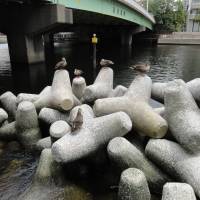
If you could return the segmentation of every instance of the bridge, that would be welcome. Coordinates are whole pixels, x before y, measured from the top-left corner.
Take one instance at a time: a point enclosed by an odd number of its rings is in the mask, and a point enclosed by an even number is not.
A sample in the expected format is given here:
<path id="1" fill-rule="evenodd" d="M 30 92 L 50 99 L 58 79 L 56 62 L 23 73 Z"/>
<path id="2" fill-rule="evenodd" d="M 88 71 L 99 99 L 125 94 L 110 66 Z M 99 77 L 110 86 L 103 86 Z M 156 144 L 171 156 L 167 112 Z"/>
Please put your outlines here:
<path id="1" fill-rule="evenodd" d="M 18 63 L 32 63 L 44 61 L 44 43 L 51 41 L 50 36 L 54 33 L 65 30 L 75 30 L 79 29 L 80 32 L 86 32 L 91 35 L 93 31 L 103 30 L 107 33 L 115 34 L 118 33 L 121 38 L 121 43 L 124 45 L 132 45 L 132 38 L 133 34 L 143 31 L 146 29 L 152 29 L 153 25 L 155 22 L 153 17 L 142 7 L 133 0 L 0 0 L 0 32 L 7 34 L 11 62 Z"/>

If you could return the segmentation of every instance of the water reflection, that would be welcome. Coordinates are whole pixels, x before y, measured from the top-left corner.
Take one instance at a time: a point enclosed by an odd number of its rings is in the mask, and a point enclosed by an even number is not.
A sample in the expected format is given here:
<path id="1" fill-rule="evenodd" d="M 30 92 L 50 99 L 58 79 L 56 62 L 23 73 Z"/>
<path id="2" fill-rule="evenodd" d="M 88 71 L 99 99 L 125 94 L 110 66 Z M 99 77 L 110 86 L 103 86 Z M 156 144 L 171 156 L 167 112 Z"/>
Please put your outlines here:
<path id="1" fill-rule="evenodd" d="M 39 63 L 37 64 L 31 65 L 31 66 L 19 64 L 14 64 L 12 67 L 12 74 L 13 86 L 12 90 L 13 90 L 15 94 L 17 94 L 21 92 L 34 93 L 39 93 L 45 85 L 47 85 L 47 75 L 46 66 L 45 67 L 44 63 Z"/>
<path id="2" fill-rule="evenodd" d="M 10 60 L 8 50 L 8 45 L 6 44 L 0 44 L 0 93 L 2 93 L 7 90 L 11 90 L 13 87 L 12 79 L 11 75 L 11 71 Z"/>
<path id="3" fill-rule="evenodd" d="M 98 62 L 102 58 L 112 59 L 115 62 L 114 69 L 115 74 L 114 85 L 121 84 L 128 87 L 136 74 L 128 67 L 132 64 L 140 62 L 145 63 L 149 63 L 151 67 L 150 75 L 153 81 L 159 81 L 163 82 L 172 80 L 176 78 L 181 78 L 187 81 L 200 76 L 200 70 L 199 66 L 200 60 L 200 50 L 199 46 L 187 46 L 165 45 L 154 47 L 138 47 L 128 48 L 111 45 L 99 45 L 97 49 L 97 58 Z M 92 60 L 92 49 L 90 45 L 78 45 L 56 44 L 54 49 L 47 51 L 46 58 L 47 58 L 46 63 L 35 64 L 30 66 L 14 65 L 11 70 L 9 59 L 8 48 L 6 44 L 0 44 L 0 91 L 1 93 L 6 90 L 11 90 L 16 93 L 21 92 L 32 92 L 37 93 L 46 85 L 51 83 L 55 64 L 59 61 L 62 56 L 66 57 L 68 62 L 68 68 L 72 78 L 74 68 L 79 68 L 83 70 L 88 84 L 89 84 L 93 81 Z M 97 70 L 99 70 L 99 66 L 97 66 Z"/>
<path id="4" fill-rule="evenodd" d="M 15 199 L 29 187 L 37 165 L 36 164 L 36 160 L 33 156 L 29 154 L 25 154 L 24 152 L 12 152 L 6 149 L 0 157 L 0 199 L 3 200 L 8 200 Z"/>

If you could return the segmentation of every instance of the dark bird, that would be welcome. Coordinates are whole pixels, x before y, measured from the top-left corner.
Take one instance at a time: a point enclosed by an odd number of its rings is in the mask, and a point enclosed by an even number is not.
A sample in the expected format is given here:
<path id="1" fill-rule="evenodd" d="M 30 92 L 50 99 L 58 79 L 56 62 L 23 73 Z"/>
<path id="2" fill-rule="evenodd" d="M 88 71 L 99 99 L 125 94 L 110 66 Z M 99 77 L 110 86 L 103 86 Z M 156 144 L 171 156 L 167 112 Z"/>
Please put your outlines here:
<path id="1" fill-rule="evenodd" d="M 130 68 L 138 72 L 143 75 L 149 72 L 150 70 L 150 65 L 146 64 L 137 64 L 130 67 Z"/>
<path id="2" fill-rule="evenodd" d="M 113 65 L 115 63 L 110 60 L 102 59 L 101 58 L 100 65 L 100 66 L 104 67 L 108 67 L 109 65 Z"/>
<path id="3" fill-rule="evenodd" d="M 72 131 L 75 131 L 81 128 L 83 123 L 83 117 L 81 108 L 79 108 L 77 113 L 76 116 L 72 122 Z"/>
<path id="4" fill-rule="evenodd" d="M 75 69 L 74 71 L 74 75 L 78 77 L 83 73 L 83 71 L 78 69 Z"/>
<path id="5" fill-rule="evenodd" d="M 60 62 L 58 62 L 55 66 L 55 68 L 56 70 L 65 69 L 67 65 L 66 59 L 63 57 Z"/>

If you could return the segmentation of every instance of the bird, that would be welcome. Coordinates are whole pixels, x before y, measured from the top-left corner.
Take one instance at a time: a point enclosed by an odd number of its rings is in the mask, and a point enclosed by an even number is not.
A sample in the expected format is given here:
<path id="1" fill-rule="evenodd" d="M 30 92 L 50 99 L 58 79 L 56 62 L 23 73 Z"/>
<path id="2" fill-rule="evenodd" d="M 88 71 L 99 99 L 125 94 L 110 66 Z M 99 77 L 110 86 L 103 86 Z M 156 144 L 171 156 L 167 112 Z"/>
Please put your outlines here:
<path id="1" fill-rule="evenodd" d="M 104 67 L 108 67 L 109 65 L 113 65 L 115 63 L 113 61 L 104 59 L 101 59 L 100 64 L 100 66 Z"/>
<path id="2" fill-rule="evenodd" d="M 78 77 L 83 73 L 83 71 L 78 69 L 75 69 L 74 71 L 74 75 Z"/>
<path id="3" fill-rule="evenodd" d="M 73 119 L 72 124 L 72 131 L 75 131 L 81 128 L 83 123 L 83 117 L 82 110 L 80 107 L 77 112 L 76 117 Z"/>
<path id="4" fill-rule="evenodd" d="M 61 61 L 58 62 L 55 66 L 55 68 L 56 70 L 65 69 L 67 65 L 66 59 L 63 57 L 62 57 Z"/>
<path id="5" fill-rule="evenodd" d="M 138 72 L 142 75 L 143 75 L 147 74 L 150 70 L 150 65 L 148 64 L 137 64 L 130 67 L 130 68 Z"/>

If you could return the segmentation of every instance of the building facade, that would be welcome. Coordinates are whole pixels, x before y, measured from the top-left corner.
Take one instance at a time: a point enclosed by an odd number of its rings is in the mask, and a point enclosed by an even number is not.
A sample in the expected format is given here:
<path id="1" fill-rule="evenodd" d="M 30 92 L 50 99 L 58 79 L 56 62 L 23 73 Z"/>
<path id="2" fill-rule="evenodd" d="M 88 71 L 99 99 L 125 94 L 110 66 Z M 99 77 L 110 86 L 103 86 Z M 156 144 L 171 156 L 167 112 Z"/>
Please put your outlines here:
<path id="1" fill-rule="evenodd" d="M 184 6 L 187 13 L 186 27 L 186 31 L 189 32 L 200 32 L 200 0 L 184 0 Z"/>

